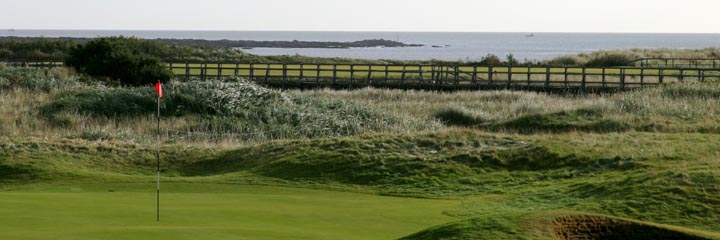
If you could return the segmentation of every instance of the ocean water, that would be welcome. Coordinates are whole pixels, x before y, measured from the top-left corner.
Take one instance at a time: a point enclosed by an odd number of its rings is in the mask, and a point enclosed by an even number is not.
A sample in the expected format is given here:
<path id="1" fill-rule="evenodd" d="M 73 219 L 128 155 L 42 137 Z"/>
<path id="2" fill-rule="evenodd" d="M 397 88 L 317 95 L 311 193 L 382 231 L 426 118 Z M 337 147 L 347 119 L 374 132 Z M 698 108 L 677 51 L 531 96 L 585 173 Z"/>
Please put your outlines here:
<path id="1" fill-rule="evenodd" d="M 66 37 L 131 36 L 150 39 L 160 38 L 253 40 L 350 41 L 369 39 L 381 39 L 398 40 L 405 43 L 423 44 L 427 47 L 407 48 L 364 48 L 342 49 L 304 49 L 258 48 L 243 51 L 261 55 L 302 55 L 322 57 L 337 57 L 371 59 L 417 60 L 439 59 L 444 60 L 478 60 L 491 53 L 502 58 L 511 53 L 519 60 L 543 60 L 563 55 L 594 51 L 639 48 L 695 48 L 720 47 L 720 34 L 657 34 L 635 33 L 534 33 L 534 37 L 526 37 L 529 33 L 479 33 L 399 32 L 333 32 L 249 31 L 155 31 L 75 30 L 18 30 L 12 31 L 0 30 L 0 36 Z M 444 46 L 436 49 L 431 45 Z"/>

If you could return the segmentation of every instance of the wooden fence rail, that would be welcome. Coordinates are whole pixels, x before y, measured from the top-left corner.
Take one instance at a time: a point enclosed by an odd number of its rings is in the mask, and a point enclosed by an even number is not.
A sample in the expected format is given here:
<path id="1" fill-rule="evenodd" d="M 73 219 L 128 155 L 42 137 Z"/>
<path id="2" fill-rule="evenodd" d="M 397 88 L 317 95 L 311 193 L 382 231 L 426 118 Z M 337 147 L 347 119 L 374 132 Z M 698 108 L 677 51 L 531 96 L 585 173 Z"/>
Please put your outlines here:
<path id="1" fill-rule="evenodd" d="M 174 72 L 176 78 L 182 80 L 200 80 L 229 78 L 233 77 L 242 78 L 265 85 L 283 88 L 355 88 L 368 87 L 414 89 L 441 89 L 445 90 L 466 89 L 502 89 L 559 90 L 565 89 L 587 91 L 601 90 L 606 91 L 623 90 L 666 83 L 689 81 L 720 81 L 720 69 L 694 68 L 661 68 L 615 67 L 606 68 L 588 67 L 479 66 L 471 65 L 383 65 L 361 64 L 256 64 L 188 63 L 169 63 L 168 68 Z M 41 68 L 62 66 L 62 63 L 34 62 L 3 63 L 7 65 Z"/>
<path id="2" fill-rule="evenodd" d="M 321 87 L 338 88 L 379 87 L 415 89 L 485 89 L 496 88 L 533 89 L 622 90 L 673 82 L 692 81 L 720 81 L 720 69 L 668 68 L 639 68 L 635 67 L 615 68 L 569 67 L 536 67 L 504 66 L 500 67 L 486 66 L 392 65 L 354 64 L 228 64 L 206 63 L 173 63 L 168 66 L 175 74 L 177 78 L 185 80 L 198 79 L 202 80 L 235 77 L 243 78 L 266 85 L 285 88 L 314 88 Z"/>
<path id="3" fill-rule="evenodd" d="M 640 58 L 631 61 L 627 63 L 629 66 L 638 65 L 643 68 L 690 68 L 697 69 L 701 68 L 712 69 L 720 69 L 720 58 Z"/>

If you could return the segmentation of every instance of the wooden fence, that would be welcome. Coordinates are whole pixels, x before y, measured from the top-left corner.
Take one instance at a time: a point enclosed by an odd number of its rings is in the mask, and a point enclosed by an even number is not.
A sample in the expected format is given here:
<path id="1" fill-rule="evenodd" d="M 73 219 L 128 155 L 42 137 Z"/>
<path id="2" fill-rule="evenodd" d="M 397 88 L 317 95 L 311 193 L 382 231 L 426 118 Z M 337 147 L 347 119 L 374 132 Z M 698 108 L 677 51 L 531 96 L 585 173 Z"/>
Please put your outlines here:
<path id="1" fill-rule="evenodd" d="M 720 58 L 640 58 L 627 63 L 629 66 L 638 65 L 643 68 L 674 68 L 713 69 L 720 69 Z"/>
<path id="2" fill-rule="evenodd" d="M 568 67 L 533 67 L 505 66 L 501 67 L 479 66 L 401 65 L 335 64 L 245 64 L 176 63 L 168 65 L 178 79 L 214 79 L 232 77 L 244 78 L 261 84 L 285 88 L 316 88 L 320 87 L 341 88 L 375 87 L 386 88 L 425 89 L 493 89 L 497 88 L 550 90 L 561 89 L 590 90 L 622 90 L 671 82 L 720 80 L 720 69 L 668 68 L 639 68 L 635 67 L 619 68 Z"/>
<path id="3" fill-rule="evenodd" d="M 242 78 L 268 86 L 284 88 L 353 88 L 370 87 L 387 88 L 456 90 L 465 89 L 522 89 L 551 91 L 556 90 L 604 91 L 623 90 L 666 83 L 689 81 L 720 81 L 720 69 L 698 68 L 663 68 L 617 67 L 604 68 L 594 67 L 535 67 L 505 66 L 415 65 L 325 64 L 233 64 L 211 63 L 172 63 L 167 66 L 174 73 L 176 78 L 182 80 L 200 80 L 229 78 L 233 77 Z M 63 66 L 58 62 L 25 62 L 21 63 L 3 63 L 7 65 L 42 68 Z"/>

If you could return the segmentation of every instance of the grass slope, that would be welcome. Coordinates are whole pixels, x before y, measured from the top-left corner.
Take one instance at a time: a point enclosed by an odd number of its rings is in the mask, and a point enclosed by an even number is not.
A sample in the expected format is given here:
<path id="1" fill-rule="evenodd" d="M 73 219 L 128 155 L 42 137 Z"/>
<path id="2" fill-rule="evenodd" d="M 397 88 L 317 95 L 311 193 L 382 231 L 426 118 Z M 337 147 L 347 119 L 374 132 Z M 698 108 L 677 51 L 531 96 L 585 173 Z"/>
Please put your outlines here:
<path id="1" fill-rule="evenodd" d="M 183 208 L 193 209 L 198 202 L 207 201 L 207 211 L 228 211 L 239 207 L 225 198 L 251 185 L 273 185 L 332 190 L 326 198 L 334 199 L 343 192 L 367 193 L 349 198 L 378 198 L 378 206 L 383 200 L 373 193 L 398 196 L 399 202 L 417 201 L 412 197 L 454 199 L 438 208 L 408 206 L 407 214 L 436 213 L 430 217 L 444 220 L 415 226 L 416 231 L 432 225 L 441 225 L 416 234 L 378 229 L 374 239 L 407 236 L 411 239 L 432 239 L 447 233 L 447 239 L 488 238 L 532 238 L 533 229 L 524 228 L 523 216 L 551 211 L 589 212 L 697 229 L 707 236 L 720 229 L 720 201 L 715 197 L 720 190 L 717 156 L 720 152 L 720 136 L 709 134 L 679 134 L 637 133 L 607 134 L 499 135 L 470 130 L 451 130 L 416 134 L 373 134 L 365 136 L 276 142 L 236 148 L 210 148 L 201 146 L 173 145 L 164 147 L 164 181 L 175 185 L 165 193 L 176 194 L 178 212 Z M 105 183 L 101 191 L 113 190 L 117 193 L 144 191 L 146 206 L 152 208 L 153 147 L 117 142 L 93 142 L 74 140 L 7 139 L 0 146 L 0 169 L 18 174 L 5 176 L 2 180 L 6 194 L 28 197 L 45 194 L 52 190 L 22 190 L 33 184 L 77 186 Z M 315 220 L 308 220 L 305 229 L 321 228 L 325 223 L 319 219 L 333 219 L 345 214 L 341 211 L 310 213 L 327 207 L 325 203 L 309 203 L 305 212 L 294 210 L 295 204 L 289 201 L 265 206 L 317 216 Z M 180 225 L 194 229 L 206 220 L 213 222 L 210 226 L 221 226 L 222 215 L 206 215 L 200 210 L 193 219 Z M 353 217 L 383 216 L 386 210 L 343 205 L 340 209 L 359 212 L 348 214 Z M 278 226 L 278 231 L 257 235 L 278 239 L 292 214 L 262 223 Z M 37 206 L 25 205 L 16 197 L 7 204 L 17 211 L 33 211 Z M 76 196 L 92 198 L 110 193 L 81 190 Z M 49 226 L 40 216 L 28 220 L 27 225 Z M 229 184 L 221 190 L 205 189 L 204 184 Z M 429 215 L 408 216 L 407 221 L 420 221 Z M 126 188 L 122 183 L 142 183 L 144 187 Z M 263 202 L 263 196 L 251 196 L 248 203 Z M 197 202 L 181 200 L 194 196 L 204 195 Z M 121 202 L 110 202 L 112 208 L 123 209 Z M 300 194 L 289 198 L 306 198 Z M 377 220 L 367 219 L 368 224 Z"/>

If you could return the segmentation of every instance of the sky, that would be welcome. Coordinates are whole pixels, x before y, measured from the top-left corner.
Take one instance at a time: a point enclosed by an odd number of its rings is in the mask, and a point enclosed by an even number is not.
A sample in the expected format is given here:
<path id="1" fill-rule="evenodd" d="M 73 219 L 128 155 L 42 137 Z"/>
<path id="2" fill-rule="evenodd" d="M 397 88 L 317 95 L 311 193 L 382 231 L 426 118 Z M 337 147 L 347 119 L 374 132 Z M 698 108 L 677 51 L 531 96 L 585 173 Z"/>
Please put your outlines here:
<path id="1" fill-rule="evenodd" d="M 720 0 L 499 0 L 368 0 L 354 1 L 330 0 L 112 0 L 0 0 L 0 28 L 33 29 L 120 30 L 206 30 L 271 31 L 390 31 L 453 32 L 625 32 L 658 33 L 720 33 Z"/>

